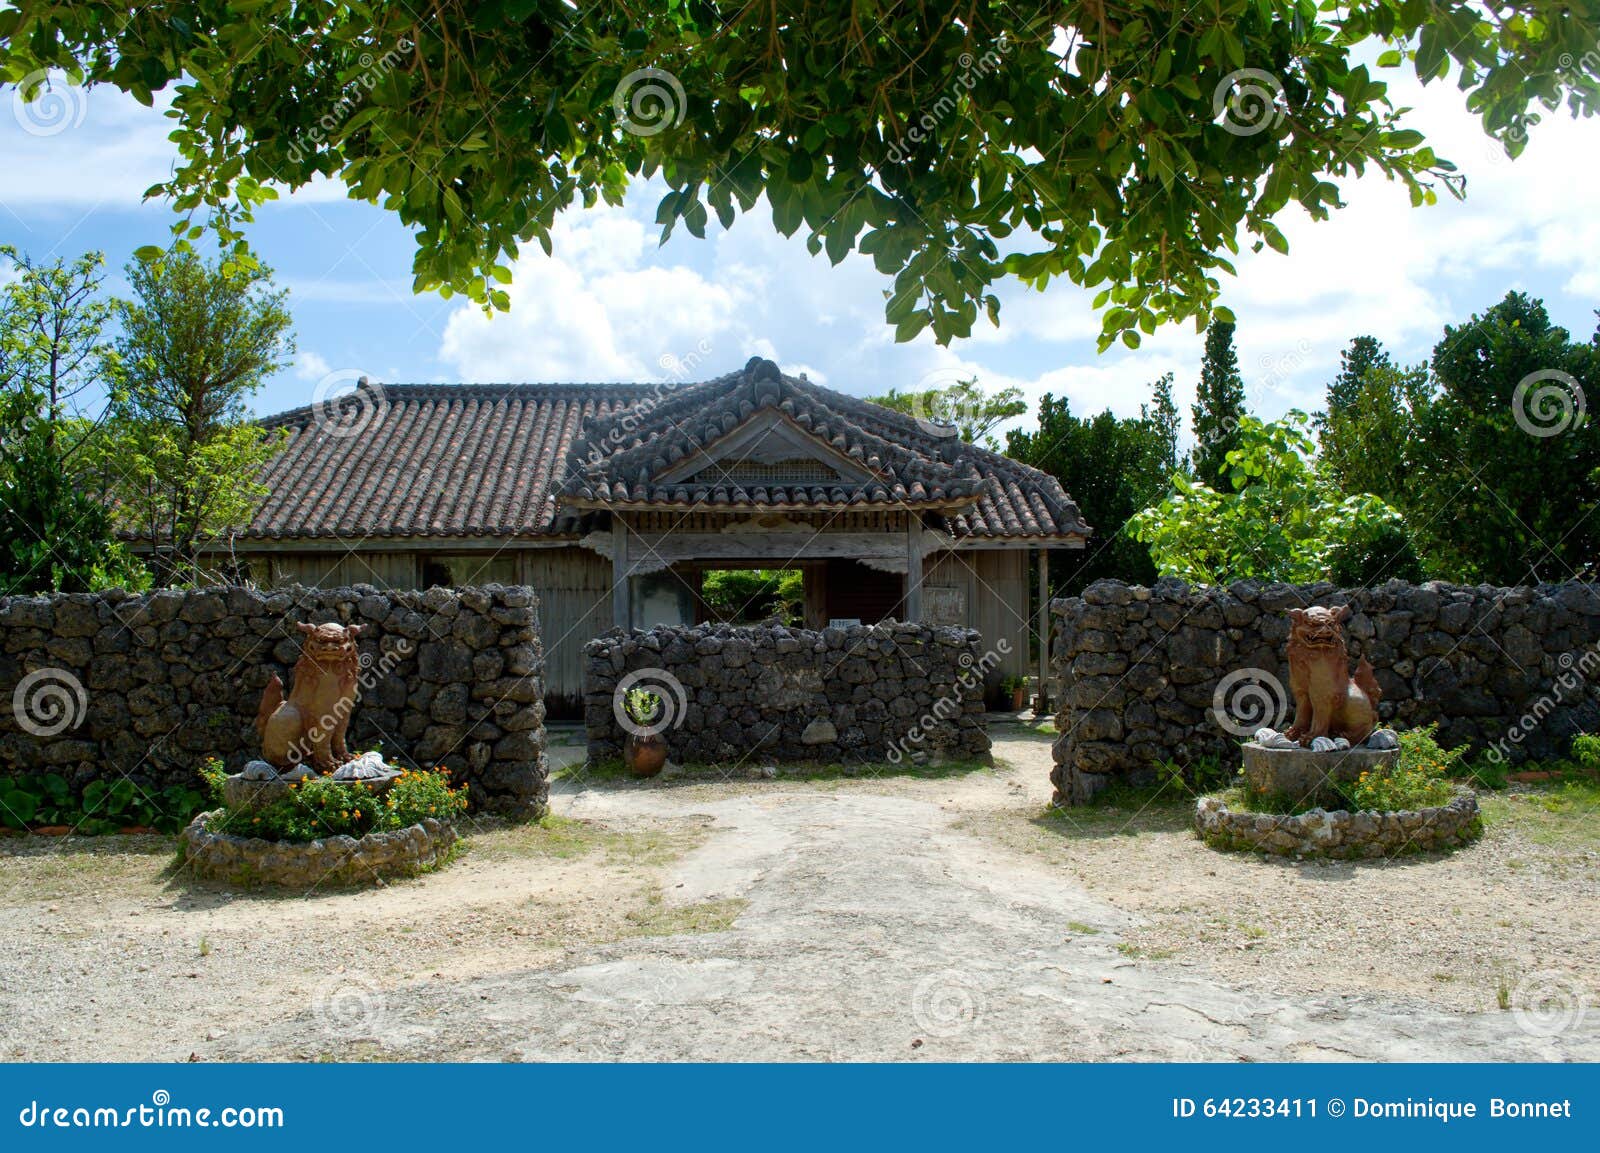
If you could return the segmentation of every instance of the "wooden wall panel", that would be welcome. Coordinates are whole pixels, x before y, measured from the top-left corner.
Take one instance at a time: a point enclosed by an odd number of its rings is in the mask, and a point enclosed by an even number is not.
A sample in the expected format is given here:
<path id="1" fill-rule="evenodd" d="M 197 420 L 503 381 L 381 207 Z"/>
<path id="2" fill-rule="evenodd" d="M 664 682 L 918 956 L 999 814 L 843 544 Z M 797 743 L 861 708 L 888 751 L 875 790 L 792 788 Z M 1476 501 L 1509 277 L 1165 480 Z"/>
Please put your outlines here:
<path id="1" fill-rule="evenodd" d="M 612 625 L 611 586 L 612 570 L 610 561 L 586 549 L 576 548 L 529 550 L 523 553 L 523 582 L 534 588 L 540 599 L 540 619 L 546 665 L 546 701 L 548 714 L 556 718 L 581 717 L 582 697 L 583 645 Z"/>
<path id="2" fill-rule="evenodd" d="M 1029 617 L 1029 550 L 952 551 L 929 558 L 924 577 L 925 590 L 948 589 L 958 593 L 965 606 L 963 625 L 982 632 L 987 650 L 1004 637 L 1010 648 L 990 675 L 990 689 L 997 689 L 1000 678 L 1012 675 L 1027 675 L 1030 666 L 1031 624 Z M 930 607 L 937 603 L 948 604 L 952 601 L 933 592 L 924 595 Z"/>
<path id="3" fill-rule="evenodd" d="M 417 587 L 417 554 L 407 552 L 385 552 L 358 550 L 352 553 L 260 553 L 250 558 L 253 578 L 267 588 L 297 583 L 311 587 L 330 588 L 368 583 L 381 588 L 412 589 Z"/>

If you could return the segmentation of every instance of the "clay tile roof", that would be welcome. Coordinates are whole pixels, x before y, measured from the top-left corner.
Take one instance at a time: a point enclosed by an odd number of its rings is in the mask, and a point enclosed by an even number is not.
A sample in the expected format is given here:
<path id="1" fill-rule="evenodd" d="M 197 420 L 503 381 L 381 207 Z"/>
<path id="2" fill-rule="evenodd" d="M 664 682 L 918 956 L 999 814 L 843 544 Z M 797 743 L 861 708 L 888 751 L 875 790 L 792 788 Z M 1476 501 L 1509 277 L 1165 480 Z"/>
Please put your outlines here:
<path id="1" fill-rule="evenodd" d="M 707 507 L 923 507 L 941 514 L 956 537 L 1078 537 L 1091 532 L 1056 478 L 949 436 L 888 409 L 781 374 L 772 362 L 756 359 L 738 372 L 697 384 L 370 384 L 319 409 L 311 405 L 263 420 L 265 427 L 286 430 L 286 445 L 262 475 L 269 494 L 243 535 L 249 538 L 476 537 L 563 536 L 584 534 L 610 506 L 664 504 Z M 765 409 L 820 441 L 864 478 L 728 476 L 712 463 L 705 475 L 671 476 L 673 469 L 695 467 L 695 457 Z"/>

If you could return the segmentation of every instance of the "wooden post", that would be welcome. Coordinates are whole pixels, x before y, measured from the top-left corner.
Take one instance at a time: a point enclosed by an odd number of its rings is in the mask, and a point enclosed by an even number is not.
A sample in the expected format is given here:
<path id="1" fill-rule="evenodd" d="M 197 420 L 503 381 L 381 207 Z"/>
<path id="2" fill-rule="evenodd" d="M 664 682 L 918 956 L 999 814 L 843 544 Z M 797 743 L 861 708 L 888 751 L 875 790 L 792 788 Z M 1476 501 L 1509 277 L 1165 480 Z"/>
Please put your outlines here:
<path id="1" fill-rule="evenodd" d="M 626 527 L 619 512 L 612 511 L 612 543 L 613 583 L 611 591 L 613 610 L 613 622 L 616 627 L 627 629 L 631 627 L 631 608 L 629 564 Z"/>
<path id="2" fill-rule="evenodd" d="M 1038 551 L 1039 626 L 1039 691 L 1034 703 L 1035 718 L 1046 716 L 1050 707 L 1048 679 L 1050 652 L 1049 565 L 1049 550 L 1041 545 Z"/>
<path id="3" fill-rule="evenodd" d="M 923 574 L 922 529 L 920 515 L 911 511 L 908 515 L 907 534 L 907 568 L 904 611 L 907 622 L 919 622 L 922 618 L 922 588 Z"/>

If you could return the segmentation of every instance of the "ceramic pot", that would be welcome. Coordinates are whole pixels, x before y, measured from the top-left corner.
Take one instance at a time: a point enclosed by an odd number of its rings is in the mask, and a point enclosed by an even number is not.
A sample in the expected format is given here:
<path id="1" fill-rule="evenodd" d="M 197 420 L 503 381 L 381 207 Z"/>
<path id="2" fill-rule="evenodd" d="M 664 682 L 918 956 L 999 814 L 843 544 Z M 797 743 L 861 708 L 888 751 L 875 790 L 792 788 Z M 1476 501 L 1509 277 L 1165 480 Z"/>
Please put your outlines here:
<path id="1" fill-rule="evenodd" d="M 624 763 L 629 772 L 636 777 L 647 778 L 657 775 L 665 765 L 667 758 L 667 748 L 665 740 L 658 734 L 638 735 L 629 733 L 625 738 L 623 748 Z"/>

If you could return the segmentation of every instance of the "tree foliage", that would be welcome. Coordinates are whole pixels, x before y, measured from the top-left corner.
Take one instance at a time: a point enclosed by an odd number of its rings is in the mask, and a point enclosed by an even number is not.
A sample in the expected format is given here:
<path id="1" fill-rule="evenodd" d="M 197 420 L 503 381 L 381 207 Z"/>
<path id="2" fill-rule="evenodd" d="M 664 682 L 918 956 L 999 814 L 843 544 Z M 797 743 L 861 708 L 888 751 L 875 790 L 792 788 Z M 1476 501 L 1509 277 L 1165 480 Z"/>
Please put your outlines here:
<path id="1" fill-rule="evenodd" d="M 700 596 L 707 609 L 720 621 L 731 623 L 755 623 L 777 617 L 790 624 L 802 623 L 804 614 L 804 572 L 800 569 L 730 570 L 706 571 L 702 581 Z"/>
<path id="2" fill-rule="evenodd" d="M 0 250 L 10 266 L 8 279 L 0 288 L 0 595 L 52 591 L 85 591 L 116 585 L 139 587 L 148 582 L 147 574 L 116 539 L 107 508 L 83 483 L 88 456 L 81 451 L 96 433 L 96 423 L 80 414 L 79 405 L 101 396 L 107 351 L 104 334 L 111 308 L 101 295 L 103 261 L 98 253 L 40 264 L 10 246 Z"/>
<path id="3" fill-rule="evenodd" d="M 58 423 L 48 418 L 42 395 L 27 390 L 11 392 L 0 399 L 0 517 L 0 596 L 58 591 L 81 592 L 113 587 L 142 588 L 149 584 L 149 573 L 116 537 L 110 512 L 103 501 L 82 486 L 79 473 L 69 465 Z"/>
<path id="4" fill-rule="evenodd" d="M 1009 387 L 988 395 L 973 377 L 949 386 L 902 392 L 892 388 L 884 395 L 866 398 L 871 402 L 914 417 L 937 429 L 949 429 L 962 440 L 996 450 L 998 446 L 992 432 L 1002 424 L 1027 412 L 1027 405 L 1020 388 Z"/>
<path id="5" fill-rule="evenodd" d="M 1432 376 L 1436 395 L 1418 412 L 1406 446 L 1392 454 L 1407 466 L 1399 499 L 1418 531 L 1429 570 L 1454 578 L 1508 584 L 1561 580 L 1594 573 L 1600 546 L 1600 430 L 1587 412 L 1587 402 L 1600 395 L 1600 331 L 1588 342 L 1577 341 L 1551 321 L 1542 302 L 1515 292 L 1462 325 L 1447 326 L 1432 354 Z"/>
<path id="6" fill-rule="evenodd" d="M 1353 403 L 1367 374 L 1379 368 L 1394 368 L 1393 362 L 1379 341 L 1370 335 L 1362 335 L 1354 338 L 1348 348 L 1342 352 L 1340 371 L 1327 388 L 1327 406 L 1330 414 Z"/>
<path id="7" fill-rule="evenodd" d="M 1221 491 L 1198 480 L 1175 474 L 1170 495 L 1131 518 L 1129 533 L 1144 543 L 1161 574 L 1200 583 L 1219 584 L 1250 577 L 1297 582 L 1327 579 L 1335 553 L 1348 544 L 1372 540 L 1383 528 L 1399 524 L 1399 513 L 1375 495 L 1341 493 L 1316 465 L 1307 415 L 1293 411 L 1283 419 L 1269 424 L 1247 415 L 1240 420 L 1238 444 L 1226 458 L 1233 491 Z"/>
<path id="8" fill-rule="evenodd" d="M 1209 321 L 1239 241 L 1286 250 L 1276 219 L 1294 203 L 1319 220 L 1342 203 L 1336 180 L 1373 169 L 1403 184 L 1419 205 L 1459 182 L 1451 163 L 1435 155 L 1360 58 L 1377 47 L 1379 70 L 1408 67 L 1426 82 L 1452 77 L 1485 127 L 1515 155 L 1544 108 L 1591 114 L 1600 102 L 1600 78 L 1572 62 L 1595 50 L 1600 22 L 1592 3 L 1511 0 L 1487 9 L 1475 0 L 1363 0 L 1338 6 L 1301 0 L 1074 0 L 1042 8 L 976 0 L 939 19 L 924 5 L 859 5 L 838 0 L 682 0 L 649 6 L 614 0 L 445 0 L 429 5 L 250 0 L 163 4 L 18 0 L 0 13 L 0 73 L 37 95 L 45 67 L 124 90 L 145 103 L 170 89 L 179 167 L 158 189 L 181 211 L 180 234 L 209 221 L 229 245 L 261 202 L 324 175 L 396 213 L 416 234 L 415 283 L 504 309 L 510 259 L 532 241 L 549 250 L 555 215 L 575 203 L 620 202 L 632 180 L 659 173 L 670 189 L 656 209 L 661 228 L 703 235 L 713 212 L 724 225 L 764 200 L 776 226 L 836 262 L 859 250 L 891 281 L 885 315 L 903 341 L 929 327 L 941 343 L 970 333 L 980 311 L 997 316 L 996 284 L 1009 277 L 1040 288 L 1060 276 L 1099 292 L 1103 346 L 1119 338 L 1132 347 L 1165 320 Z"/>
<path id="9" fill-rule="evenodd" d="M 1424 420 L 1434 391 L 1425 366 L 1402 370 L 1393 366 L 1386 354 L 1374 360 L 1355 378 L 1330 386 L 1328 411 L 1318 418 L 1320 453 L 1324 467 L 1343 491 L 1375 493 L 1398 507 L 1411 508 L 1407 498 L 1420 449 L 1417 440 L 1419 423 Z M 1346 399 L 1341 403 L 1333 401 L 1336 386 Z"/>
<path id="10" fill-rule="evenodd" d="M 225 269 L 180 252 L 152 262 L 132 262 L 126 271 L 136 298 L 117 304 L 122 331 L 117 341 L 117 398 L 109 434 L 102 442 L 100 463 L 123 523 L 156 546 L 166 563 L 163 575 L 178 580 L 205 579 L 210 573 L 201 550 L 229 529 L 248 522 L 265 490 L 257 480 L 260 469 L 281 444 L 251 420 L 245 402 L 267 376 L 287 365 L 294 348 L 284 291 L 272 291 L 270 271 L 262 267 Z"/>
<path id="11" fill-rule="evenodd" d="M 1195 440 L 1194 471 L 1199 480 L 1216 487 L 1229 487 L 1228 455 L 1239 443 L 1240 422 L 1246 411 L 1244 387 L 1233 342 L 1234 324 L 1221 320 L 1213 322 L 1207 330 L 1204 356 L 1196 401 L 1191 410 Z"/>
<path id="12" fill-rule="evenodd" d="M 1083 555 L 1068 558 L 1064 569 L 1057 565 L 1058 584 L 1072 594 L 1096 580 L 1108 577 L 1147 584 L 1157 573 L 1146 546 L 1123 530 L 1128 518 L 1167 491 L 1168 478 L 1178 466 L 1178 413 L 1171 395 L 1170 374 L 1155 382 L 1153 403 L 1143 406 L 1140 418 L 1120 419 L 1108 410 L 1082 419 L 1072 414 L 1068 400 L 1047 394 L 1040 401 L 1038 430 L 1010 432 L 1007 455 L 1057 477 L 1081 507 L 1096 532 Z"/>

